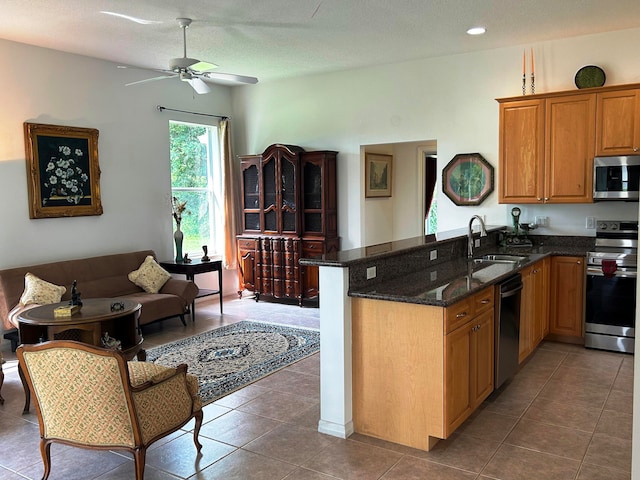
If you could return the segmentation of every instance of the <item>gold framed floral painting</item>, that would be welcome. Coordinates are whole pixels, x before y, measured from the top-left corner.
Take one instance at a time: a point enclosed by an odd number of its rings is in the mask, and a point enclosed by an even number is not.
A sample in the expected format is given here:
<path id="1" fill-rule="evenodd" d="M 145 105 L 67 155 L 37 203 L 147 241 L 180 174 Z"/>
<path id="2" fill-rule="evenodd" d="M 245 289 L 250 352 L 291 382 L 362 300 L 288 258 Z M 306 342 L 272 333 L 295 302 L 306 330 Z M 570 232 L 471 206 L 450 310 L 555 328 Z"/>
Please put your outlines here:
<path id="1" fill-rule="evenodd" d="M 101 175 L 98 159 L 98 137 L 99 133 L 97 129 L 31 123 L 25 122 L 24 129 L 30 218 L 42 218 L 101 215 L 103 211 L 100 196 L 99 180 Z"/>

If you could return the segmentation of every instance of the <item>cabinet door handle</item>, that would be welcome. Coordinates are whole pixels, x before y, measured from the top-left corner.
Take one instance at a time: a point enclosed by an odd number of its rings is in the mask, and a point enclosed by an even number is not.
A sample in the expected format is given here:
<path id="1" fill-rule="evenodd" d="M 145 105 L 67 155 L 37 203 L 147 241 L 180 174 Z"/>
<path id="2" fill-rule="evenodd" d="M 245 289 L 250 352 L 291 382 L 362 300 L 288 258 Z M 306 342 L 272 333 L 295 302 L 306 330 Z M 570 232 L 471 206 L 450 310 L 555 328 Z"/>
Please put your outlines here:
<path id="1" fill-rule="evenodd" d="M 484 305 L 489 304 L 490 302 L 490 300 L 488 299 L 482 299 L 480 303 Z"/>
<path id="2" fill-rule="evenodd" d="M 639 150 L 638 147 L 634 147 L 633 150 L 635 152 L 637 152 Z"/>
<path id="3" fill-rule="evenodd" d="M 537 201 L 542 201 L 542 198 L 541 197 L 537 197 Z"/>
<path id="4" fill-rule="evenodd" d="M 583 263 L 581 261 L 577 261 L 577 264 L 580 265 Z"/>
<path id="5" fill-rule="evenodd" d="M 456 318 L 461 318 L 466 316 L 467 314 L 466 310 L 465 312 L 458 313 L 456 316 Z"/>
<path id="6" fill-rule="evenodd" d="M 549 197 L 545 197 L 544 201 L 546 202 L 549 201 Z"/>

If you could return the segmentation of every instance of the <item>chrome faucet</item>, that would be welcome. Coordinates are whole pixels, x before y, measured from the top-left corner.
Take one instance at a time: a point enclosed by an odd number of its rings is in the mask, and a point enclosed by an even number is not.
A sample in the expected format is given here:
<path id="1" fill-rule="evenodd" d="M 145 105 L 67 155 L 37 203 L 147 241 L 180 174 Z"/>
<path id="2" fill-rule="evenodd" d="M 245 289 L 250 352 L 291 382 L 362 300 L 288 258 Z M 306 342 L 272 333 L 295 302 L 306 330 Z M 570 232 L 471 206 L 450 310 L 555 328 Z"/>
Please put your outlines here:
<path id="1" fill-rule="evenodd" d="M 480 223 L 481 230 L 480 231 L 480 237 L 484 237 L 487 236 L 486 228 L 483 219 L 479 215 L 475 215 L 471 217 L 469 222 L 468 233 L 468 257 L 469 259 L 473 258 L 473 232 L 472 227 L 474 219 L 477 219 Z"/>

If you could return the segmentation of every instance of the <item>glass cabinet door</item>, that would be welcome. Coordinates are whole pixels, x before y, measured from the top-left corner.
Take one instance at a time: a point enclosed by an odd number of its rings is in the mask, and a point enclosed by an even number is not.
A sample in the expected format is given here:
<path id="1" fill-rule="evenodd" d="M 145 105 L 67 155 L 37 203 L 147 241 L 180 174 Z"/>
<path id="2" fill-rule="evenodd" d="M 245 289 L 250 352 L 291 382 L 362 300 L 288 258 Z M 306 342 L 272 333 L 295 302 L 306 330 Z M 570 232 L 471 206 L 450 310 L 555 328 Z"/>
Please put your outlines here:
<path id="1" fill-rule="evenodd" d="M 286 157 L 282 157 L 280 164 L 280 175 L 281 183 L 280 187 L 281 197 L 281 228 L 283 233 L 296 233 L 296 216 L 297 212 L 296 199 L 296 167 L 294 162 Z"/>
<path id="2" fill-rule="evenodd" d="M 262 167 L 263 173 L 263 182 L 264 198 L 263 202 L 264 218 L 264 231 L 278 233 L 277 196 L 277 187 L 276 183 L 277 179 L 276 164 L 276 159 L 272 157 L 265 160 Z"/>
<path id="3" fill-rule="evenodd" d="M 242 178 L 243 176 L 243 214 L 244 230 L 261 231 L 260 218 L 259 178 L 258 165 L 254 164 L 243 165 Z"/>
<path id="4" fill-rule="evenodd" d="M 303 178 L 304 193 L 303 200 L 303 221 L 304 225 L 303 230 L 306 232 L 313 232 L 322 233 L 322 170 L 321 166 L 310 162 L 304 163 Z"/>

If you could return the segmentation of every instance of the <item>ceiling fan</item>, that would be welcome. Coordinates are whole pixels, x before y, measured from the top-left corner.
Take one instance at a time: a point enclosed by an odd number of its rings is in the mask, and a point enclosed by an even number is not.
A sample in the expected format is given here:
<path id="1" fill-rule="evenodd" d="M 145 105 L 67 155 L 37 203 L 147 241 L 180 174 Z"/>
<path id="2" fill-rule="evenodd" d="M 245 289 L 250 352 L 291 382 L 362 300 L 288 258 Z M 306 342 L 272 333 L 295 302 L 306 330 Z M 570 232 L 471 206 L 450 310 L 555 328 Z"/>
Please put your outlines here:
<path id="1" fill-rule="evenodd" d="M 183 32 L 183 57 L 170 59 L 169 70 L 156 70 L 168 74 L 170 74 L 129 83 L 126 86 L 134 85 L 147 82 L 172 78 L 177 78 L 190 84 L 197 94 L 205 94 L 210 92 L 210 88 L 204 80 L 207 79 L 216 79 L 248 84 L 256 84 L 259 80 L 254 77 L 210 71 L 218 67 L 217 65 L 204 61 L 187 57 L 186 36 L 186 30 L 193 21 L 189 18 L 176 18 L 177 22 Z"/>

